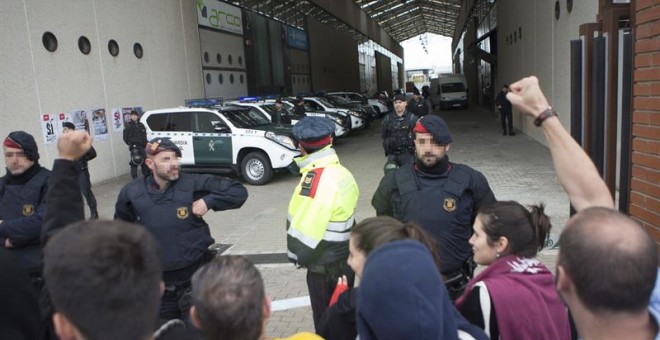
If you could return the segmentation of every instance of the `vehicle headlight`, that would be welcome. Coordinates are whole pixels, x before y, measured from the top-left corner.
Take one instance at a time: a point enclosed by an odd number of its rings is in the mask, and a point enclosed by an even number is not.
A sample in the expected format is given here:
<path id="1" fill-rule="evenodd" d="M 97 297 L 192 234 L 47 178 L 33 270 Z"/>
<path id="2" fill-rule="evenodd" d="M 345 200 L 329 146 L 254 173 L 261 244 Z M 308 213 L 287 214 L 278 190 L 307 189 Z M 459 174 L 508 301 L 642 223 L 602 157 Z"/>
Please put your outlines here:
<path id="1" fill-rule="evenodd" d="M 344 122 L 343 121 L 340 117 L 333 115 L 328 114 L 326 117 L 330 119 L 335 123 L 341 126 L 344 126 Z"/>
<path id="2" fill-rule="evenodd" d="M 362 116 L 363 116 L 361 112 L 351 110 L 350 112 L 349 110 L 349 114 L 355 117 L 362 118 Z"/>
<path id="3" fill-rule="evenodd" d="M 275 134 L 274 132 L 266 132 L 265 137 L 287 148 L 292 150 L 296 150 L 297 149 L 293 141 L 290 137 L 282 135 Z"/>

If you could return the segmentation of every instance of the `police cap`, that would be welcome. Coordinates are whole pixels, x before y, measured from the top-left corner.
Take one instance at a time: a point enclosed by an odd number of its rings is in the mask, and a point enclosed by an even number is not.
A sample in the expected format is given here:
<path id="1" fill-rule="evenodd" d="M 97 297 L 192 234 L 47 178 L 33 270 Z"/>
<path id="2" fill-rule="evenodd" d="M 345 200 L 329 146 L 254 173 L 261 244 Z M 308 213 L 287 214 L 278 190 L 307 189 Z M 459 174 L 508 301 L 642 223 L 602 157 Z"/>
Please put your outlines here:
<path id="1" fill-rule="evenodd" d="M 71 122 L 63 122 L 62 125 L 63 128 L 67 128 L 73 130 L 77 129 L 76 128 L 75 125 Z"/>
<path id="2" fill-rule="evenodd" d="M 292 131 L 295 139 L 303 145 L 314 146 L 322 146 L 331 142 L 331 136 L 335 130 L 335 125 L 331 120 L 325 117 L 311 116 L 302 118 L 298 123 L 293 126 Z"/>
<path id="3" fill-rule="evenodd" d="M 434 115 L 427 115 L 420 118 L 415 125 L 414 132 L 419 133 L 430 133 L 435 142 L 439 144 L 449 144 L 453 141 L 448 127 L 443 119 L 438 116 Z"/>
<path id="4" fill-rule="evenodd" d="M 40 157 L 38 152 L 38 148 L 35 140 L 33 136 L 26 132 L 22 131 L 13 131 L 6 137 L 3 143 L 4 146 L 18 149 L 22 149 L 27 159 L 33 161 L 38 161 Z"/>
<path id="5" fill-rule="evenodd" d="M 394 95 L 393 101 L 407 101 L 407 98 L 405 94 L 401 93 Z"/>
<path id="6" fill-rule="evenodd" d="M 181 151 L 169 138 L 165 138 L 159 137 L 160 138 L 155 138 L 150 141 L 146 146 L 145 150 L 148 155 L 156 155 L 163 151 L 174 151 L 177 157 L 182 157 Z"/>

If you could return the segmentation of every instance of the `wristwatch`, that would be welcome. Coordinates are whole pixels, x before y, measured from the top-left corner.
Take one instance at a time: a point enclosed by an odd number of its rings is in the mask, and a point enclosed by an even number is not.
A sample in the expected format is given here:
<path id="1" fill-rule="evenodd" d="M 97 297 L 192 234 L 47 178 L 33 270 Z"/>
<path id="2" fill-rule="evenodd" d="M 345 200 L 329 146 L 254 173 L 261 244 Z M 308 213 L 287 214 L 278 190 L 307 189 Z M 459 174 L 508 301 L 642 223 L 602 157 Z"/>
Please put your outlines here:
<path id="1" fill-rule="evenodd" d="M 558 116 L 557 112 L 551 107 L 549 107 L 538 116 L 536 118 L 534 121 L 534 125 L 538 127 L 540 127 L 545 120 L 553 116 Z"/>

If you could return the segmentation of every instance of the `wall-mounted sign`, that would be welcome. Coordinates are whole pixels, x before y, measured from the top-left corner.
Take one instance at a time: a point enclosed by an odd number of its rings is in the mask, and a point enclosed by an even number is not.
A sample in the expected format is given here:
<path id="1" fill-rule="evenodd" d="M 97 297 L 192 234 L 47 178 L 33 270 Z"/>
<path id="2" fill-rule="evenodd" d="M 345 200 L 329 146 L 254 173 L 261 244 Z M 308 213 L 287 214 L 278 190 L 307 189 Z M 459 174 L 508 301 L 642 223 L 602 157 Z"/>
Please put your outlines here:
<path id="1" fill-rule="evenodd" d="M 292 48 L 295 48 L 304 50 L 308 50 L 308 42 L 307 33 L 304 31 L 290 26 L 286 26 L 287 28 L 286 32 L 287 36 L 287 45 Z"/>
<path id="2" fill-rule="evenodd" d="M 243 33 L 241 9 L 226 3 L 215 0 L 197 0 L 197 7 L 198 21 L 199 25 L 243 35 Z"/>

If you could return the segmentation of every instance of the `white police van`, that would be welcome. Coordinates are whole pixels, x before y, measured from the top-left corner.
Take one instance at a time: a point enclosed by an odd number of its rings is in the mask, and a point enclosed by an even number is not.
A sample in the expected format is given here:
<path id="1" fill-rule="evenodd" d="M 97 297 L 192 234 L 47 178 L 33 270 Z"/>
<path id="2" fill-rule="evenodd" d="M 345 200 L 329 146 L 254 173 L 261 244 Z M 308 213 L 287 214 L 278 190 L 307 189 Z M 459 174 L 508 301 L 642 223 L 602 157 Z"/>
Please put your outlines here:
<path id="1" fill-rule="evenodd" d="M 204 172 L 234 172 L 240 175 L 249 183 L 255 185 L 264 185 L 272 179 L 274 172 L 285 169 L 300 153 L 294 143 L 290 126 L 275 126 L 262 114 L 248 108 L 233 106 L 223 106 L 220 100 L 202 99 L 186 101 L 186 107 L 152 110 L 145 112 L 140 120 L 145 125 L 148 139 L 160 137 L 170 138 L 182 151 L 181 165 L 182 169 Z"/>

